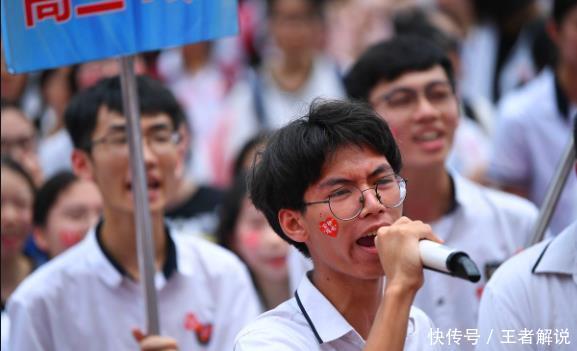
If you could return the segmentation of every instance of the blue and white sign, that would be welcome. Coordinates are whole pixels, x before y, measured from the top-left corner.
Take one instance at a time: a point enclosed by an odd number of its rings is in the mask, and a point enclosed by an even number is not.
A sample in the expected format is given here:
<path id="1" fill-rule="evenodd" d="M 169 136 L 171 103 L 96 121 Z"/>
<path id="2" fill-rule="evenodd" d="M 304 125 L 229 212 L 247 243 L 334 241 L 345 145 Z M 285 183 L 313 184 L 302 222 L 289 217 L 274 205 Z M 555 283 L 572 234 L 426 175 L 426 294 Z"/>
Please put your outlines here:
<path id="1" fill-rule="evenodd" d="M 20 73 L 110 57 L 122 56 L 195 42 L 203 41 L 236 34 L 238 30 L 237 0 L 2 0 L 2 36 L 6 62 L 11 73 Z"/>

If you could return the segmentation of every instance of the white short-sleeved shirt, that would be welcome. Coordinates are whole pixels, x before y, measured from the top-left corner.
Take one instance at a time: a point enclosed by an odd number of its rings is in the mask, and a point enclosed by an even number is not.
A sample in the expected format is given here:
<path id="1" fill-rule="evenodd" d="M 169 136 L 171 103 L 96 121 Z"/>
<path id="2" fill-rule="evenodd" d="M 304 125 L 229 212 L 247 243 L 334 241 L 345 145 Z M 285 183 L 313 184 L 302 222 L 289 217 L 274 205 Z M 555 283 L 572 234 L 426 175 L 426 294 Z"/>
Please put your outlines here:
<path id="1" fill-rule="evenodd" d="M 577 343 L 577 223 L 576 221 L 554 239 L 534 245 L 506 262 L 493 276 L 486 288 L 481 302 L 479 320 L 479 332 L 484 342 L 478 344 L 478 350 L 574 350 Z M 493 338 L 487 338 L 492 332 Z"/>
<path id="2" fill-rule="evenodd" d="M 278 306 L 274 309 L 263 314 L 241 331 L 236 338 L 234 350 L 239 351 L 273 350 L 278 351 L 301 351 L 305 350 L 342 351 L 362 350 L 366 342 L 361 337 L 322 293 L 312 284 L 306 274 L 300 284 L 294 297 Z M 419 309 L 411 307 L 404 350 L 437 350 L 437 346 L 432 346 L 429 336 L 433 329 L 433 325 L 428 317 Z"/>
<path id="3" fill-rule="evenodd" d="M 59 350 L 136 350 L 138 346 L 131 333 L 132 328 L 138 327 L 145 331 L 146 321 L 143 292 L 140 284 L 122 273 L 120 268 L 105 251 L 99 242 L 97 229 L 91 231 L 83 241 L 37 270 L 21 284 L 9 300 L 7 307 L 11 323 L 9 344 L 11 350 Z M 234 255 L 211 243 L 181 233 L 167 236 L 167 259 L 162 273 L 158 272 L 155 277 L 161 334 L 177 339 L 181 350 L 231 350 L 235 336 L 245 324 L 255 318 L 259 312 L 258 300 L 246 269 Z"/>
<path id="4" fill-rule="evenodd" d="M 513 195 L 481 186 L 457 175 L 452 175 L 454 187 L 455 205 L 452 211 L 436 222 L 430 223 L 435 234 L 445 241 L 445 245 L 467 252 L 481 271 L 481 279 L 477 284 L 428 270 L 424 270 L 425 282 L 415 298 L 414 305 L 422 309 L 433 321 L 438 328 L 448 333 L 449 329 L 457 329 L 464 333 L 468 329 L 476 328 L 478 308 L 482 291 L 487 279 L 487 270 L 491 270 L 494 264 L 502 263 L 521 249 L 530 234 L 538 215 L 537 209 L 529 201 Z M 465 343 L 457 349 L 473 349 L 473 343 Z"/>
<path id="5" fill-rule="evenodd" d="M 498 109 L 498 122 L 492 149 L 492 154 L 489 164 L 488 177 L 500 184 L 513 186 L 522 185 L 529 190 L 528 198 L 538 206 L 542 204 L 561 159 L 563 153 L 572 137 L 571 132 L 577 113 L 577 106 L 571 104 L 556 85 L 554 73 L 547 68 L 534 80 L 521 89 L 505 96 Z M 553 235 L 557 234 L 577 217 L 577 178 L 569 176 L 551 221 L 550 230 Z"/>

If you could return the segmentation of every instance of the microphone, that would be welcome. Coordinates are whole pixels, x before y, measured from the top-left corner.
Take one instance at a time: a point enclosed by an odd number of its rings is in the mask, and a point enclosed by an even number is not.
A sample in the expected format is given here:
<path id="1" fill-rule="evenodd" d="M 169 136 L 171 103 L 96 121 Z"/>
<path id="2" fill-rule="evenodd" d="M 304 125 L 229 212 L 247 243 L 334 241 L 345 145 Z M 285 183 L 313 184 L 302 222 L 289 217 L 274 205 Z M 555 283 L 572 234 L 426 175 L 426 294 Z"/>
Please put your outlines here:
<path id="1" fill-rule="evenodd" d="M 420 240 L 419 245 L 420 253 L 424 268 L 457 277 L 474 282 L 478 282 L 480 279 L 480 272 L 474 261 L 470 259 L 467 253 L 450 248 L 429 240 Z"/>

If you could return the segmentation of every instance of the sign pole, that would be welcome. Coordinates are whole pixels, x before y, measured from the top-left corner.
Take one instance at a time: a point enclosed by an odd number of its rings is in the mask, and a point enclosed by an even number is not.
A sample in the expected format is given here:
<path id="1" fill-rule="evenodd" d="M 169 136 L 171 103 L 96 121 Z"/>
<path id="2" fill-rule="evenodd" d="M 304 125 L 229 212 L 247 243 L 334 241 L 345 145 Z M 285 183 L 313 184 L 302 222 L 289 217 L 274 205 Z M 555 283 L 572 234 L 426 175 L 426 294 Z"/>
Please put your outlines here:
<path id="1" fill-rule="evenodd" d="M 145 171 L 140 124 L 140 116 L 138 96 L 134 71 L 134 56 L 120 57 L 121 71 L 121 85 L 124 114 L 128 120 L 127 127 L 128 132 L 132 180 L 132 190 L 135 207 L 135 217 L 138 259 L 141 285 L 143 289 L 147 321 L 146 330 L 147 334 L 153 334 L 158 335 L 160 331 L 157 306 L 157 299 L 154 279 L 155 273 L 155 264 L 154 245 L 148 198 L 147 183 Z"/>

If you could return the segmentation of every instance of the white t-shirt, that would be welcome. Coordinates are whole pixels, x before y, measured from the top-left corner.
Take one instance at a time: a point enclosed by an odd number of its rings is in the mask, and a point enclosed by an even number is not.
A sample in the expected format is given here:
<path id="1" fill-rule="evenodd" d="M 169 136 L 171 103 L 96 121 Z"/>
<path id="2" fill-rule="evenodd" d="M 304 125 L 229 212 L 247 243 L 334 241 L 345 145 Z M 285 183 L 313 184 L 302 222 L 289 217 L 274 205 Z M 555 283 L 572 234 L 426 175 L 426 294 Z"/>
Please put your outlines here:
<path id="1" fill-rule="evenodd" d="M 576 221 L 554 239 L 536 244 L 509 260 L 499 269 L 488 283 L 481 301 L 479 317 L 479 332 L 484 341 L 478 345 L 477 350 L 574 350 L 577 343 L 577 223 Z M 493 333 L 492 339 L 487 337 Z"/>
<path id="2" fill-rule="evenodd" d="M 11 350 L 33 351 L 38 350 L 136 350 L 138 346 L 131 333 L 132 328 L 137 327 L 145 331 L 146 321 L 143 292 L 141 285 L 122 273 L 120 268 L 102 249 L 93 229 L 82 242 L 37 270 L 21 284 L 9 300 L 7 308 L 11 323 L 9 344 Z M 161 334 L 175 338 L 182 350 L 231 350 L 235 336 L 244 325 L 256 317 L 259 311 L 258 299 L 246 269 L 234 255 L 211 243 L 183 234 L 169 235 L 166 263 L 162 273 L 158 272 L 155 277 Z"/>
<path id="3" fill-rule="evenodd" d="M 492 265 L 501 263 L 522 249 L 537 219 L 537 210 L 529 201 L 513 195 L 481 186 L 457 175 L 452 175 L 454 184 L 456 207 L 449 213 L 434 223 L 430 223 L 435 234 L 445 241 L 444 245 L 466 252 L 477 265 L 481 273 L 481 281 L 475 283 L 428 270 L 424 271 L 425 282 L 415 298 L 414 305 L 422 309 L 433 321 L 437 327 L 446 333 L 451 329 L 456 329 L 463 333 L 468 329 L 476 328 L 478 310 L 481 294 L 487 281 L 487 270 L 491 269 Z M 457 349 L 465 350 L 474 348 L 472 343 L 464 343 Z"/>
<path id="4" fill-rule="evenodd" d="M 39 146 L 38 152 L 40 163 L 45 179 L 47 179 L 54 175 L 59 171 L 72 170 L 71 157 L 73 150 L 72 141 L 66 129 L 62 129 L 50 136 L 42 140 Z"/>
<path id="5" fill-rule="evenodd" d="M 503 185 L 523 185 L 529 190 L 529 199 L 537 205 L 541 206 L 555 173 L 558 169 L 562 154 L 572 137 L 571 129 L 577 114 L 577 107 L 569 105 L 567 116 L 563 116 L 559 110 L 553 72 L 547 69 L 525 87 L 505 97 L 499 107 L 499 119 L 493 144 L 493 149 L 488 171 L 488 176 L 493 180 Z M 569 176 L 565 185 L 550 224 L 551 235 L 557 234 L 577 217 L 577 178 Z"/>
<path id="6" fill-rule="evenodd" d="M 239 351 L 251 350 L 300 351 L 306 350 L 343 351 L 362 350 L 365 345 L 365 341 L 353 328 L 323 294 L 311 283 L 311 282 L 305 274 L 294 297 L 278 306 L 274 309 L 263 314 L 241 331 L 236 338 L 234 350 Z M 404 350 L 438 350 L 437 346 L 431 346 L 429 335 L 434 328 L 429 318 L 419 309 L 411 307 Z"/>

